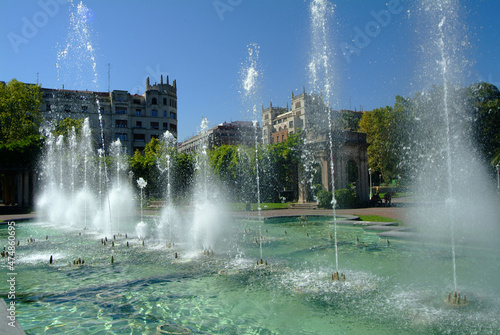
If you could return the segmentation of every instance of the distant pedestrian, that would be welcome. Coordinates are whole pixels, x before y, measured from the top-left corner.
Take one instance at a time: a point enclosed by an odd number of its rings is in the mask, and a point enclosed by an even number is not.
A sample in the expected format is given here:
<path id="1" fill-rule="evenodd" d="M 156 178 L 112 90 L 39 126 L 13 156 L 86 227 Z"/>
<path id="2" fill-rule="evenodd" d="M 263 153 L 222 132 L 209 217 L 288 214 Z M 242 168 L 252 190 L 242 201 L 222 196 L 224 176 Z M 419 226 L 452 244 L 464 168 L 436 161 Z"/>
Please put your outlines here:
<path id="1" fill-rule="evenodd" d="M 389 192 L 385 193 L 384 198 L 384 202 L 385 206 L 390 207 L 391 205 L 392 199 L 391 194 L 392 193 Z"/>

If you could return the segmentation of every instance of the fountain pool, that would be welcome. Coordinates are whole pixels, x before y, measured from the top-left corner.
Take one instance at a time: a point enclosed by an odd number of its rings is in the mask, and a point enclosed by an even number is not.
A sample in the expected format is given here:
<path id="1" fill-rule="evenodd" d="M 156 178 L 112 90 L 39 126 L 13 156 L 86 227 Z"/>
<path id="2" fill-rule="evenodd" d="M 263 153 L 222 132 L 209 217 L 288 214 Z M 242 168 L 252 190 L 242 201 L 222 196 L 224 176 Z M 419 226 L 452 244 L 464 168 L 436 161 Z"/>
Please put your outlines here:
<path id="1" fill-rule="evenodd" d="M 209 255 L 188 253 L 192 249 L 180 243 L 169 247 L 162 241 L 151 239 L 142 240 L 130 235 L 107 236 L 107 244 L 103 244 L 104 235 L 95 231 L 72 227 L 61 228 L 41 222 L 16 222 L 16 237 L 21 243 L 16 249 L 16 290 L 20 293 L 16 298 L 18 320 L 26 333 L 154 334 L 158 326 L 169 324 L 186 328 L 195 334 L 417 334 L 444 333 L 462 334 L 478 333 L 491 334 L 500 332 L 500 284 L 497 279 L 499 260 L 494 257 L 500 250 L 488 250 L 475 246 L 460 246 L 457 250 L 457 271 L 463 279 L 462 291 L 471 303 L 461 307 L 447 305 L 442 297 L 451 289 L 449 279 L 442 276 L 442 268 L 450 265 L 449 245 L 391 239 L 389 244 L 375 233 L 351 224 L 338 226 L 338 241 L 347 281 L 333 281 L 335 250 L 332 235 L 331 217 L 308 217 L 306 224 L 295 217 L 266 219 L 262 225 L 263 249 L 268 265 L 256 265 L 260 255 L 258 239 L 260 224 L 259 220 L 237 219 L 228 226 L 224 247 Z M 0 229 L 1 238 L 7 237 L 8 228 L 4 224 Z M 85 265 L 75 266 L 71 263 L 80 257 Z M 7 284 L 3 281 L 1 287 L 4 292 Z M 53 264 L 48 263 L 52 254 Z"/>

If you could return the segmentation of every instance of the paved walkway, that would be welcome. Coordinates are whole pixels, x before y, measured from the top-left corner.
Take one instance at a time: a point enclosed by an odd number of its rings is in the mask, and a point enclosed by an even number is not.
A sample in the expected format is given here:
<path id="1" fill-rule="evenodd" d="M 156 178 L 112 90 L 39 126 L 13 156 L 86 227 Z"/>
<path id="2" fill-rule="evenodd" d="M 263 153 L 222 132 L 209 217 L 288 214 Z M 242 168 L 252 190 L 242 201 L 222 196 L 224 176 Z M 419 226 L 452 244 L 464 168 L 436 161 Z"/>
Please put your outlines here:
<path id="1" fill-rule="evenodd" d="M 336 215 L 353 215 L 357 216 L 364 215 L 374 215 L 396 219 L 405 222 L 407 218 L 407 207 L 411 205 L 406 198 L 394 198 L 392 207 L 373 207 L 354 209 L 336 209 Z M 321 209 L 314 210 L 296 209 L 287 209 L 265 210 L 264 208 L 261 212 L 262 217 L 290 216 L 311 215 L 332 215 L 333 211 Z M 30 213 L 28 214 L 10 214 L 0 215 L 0 222 L 6 222 L 14 220 L 23 220 L 36 218 L 36 213 Z M 258 216 L 258 211 L 253 211 L 251 212 L 235 212 L 236 215 L 245 216 L 250 216 L 254 217 Z"/>

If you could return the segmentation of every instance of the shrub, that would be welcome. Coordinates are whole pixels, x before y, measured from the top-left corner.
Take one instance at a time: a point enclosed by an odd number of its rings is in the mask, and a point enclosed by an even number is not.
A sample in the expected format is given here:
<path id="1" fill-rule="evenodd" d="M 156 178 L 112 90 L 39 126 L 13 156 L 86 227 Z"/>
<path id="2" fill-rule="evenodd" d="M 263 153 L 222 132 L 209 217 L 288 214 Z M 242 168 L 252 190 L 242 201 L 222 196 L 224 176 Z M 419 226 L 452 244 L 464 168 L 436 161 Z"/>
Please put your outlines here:
<path id="1" fill-rule="evenodd" d="M 340 208 L 353 208 L 357 206 L 358 200 L 356 193 L 354 189 L 350 188 L 351 189 L 341 189 L 335 190 L 335 197 L 337 201 L 337 207 Z"/>
<path id="2" fill-rule="evenodd" d="M 317 192 L 318 205 L 320 208 L 331 209 L 332 207 L 332 202 L 331 204 L 332 198 L 332 193 L 326 190 L 323 189 Z"/>
<path id="3" fill-rule="evenodd" d="M 357 196 L 354 189 L 350 188 L 348 189 L 341 189 L 335 190 L 335 197 L 337 204 L 336 208 L 353 208 L 357 206 L 358 200 Z M 320 208 L 331 209 L 332 207 L 332 193 L 328 191 L 324 190 L 320 190 L 317 194 L 318 201 L 318 205 Z"/>

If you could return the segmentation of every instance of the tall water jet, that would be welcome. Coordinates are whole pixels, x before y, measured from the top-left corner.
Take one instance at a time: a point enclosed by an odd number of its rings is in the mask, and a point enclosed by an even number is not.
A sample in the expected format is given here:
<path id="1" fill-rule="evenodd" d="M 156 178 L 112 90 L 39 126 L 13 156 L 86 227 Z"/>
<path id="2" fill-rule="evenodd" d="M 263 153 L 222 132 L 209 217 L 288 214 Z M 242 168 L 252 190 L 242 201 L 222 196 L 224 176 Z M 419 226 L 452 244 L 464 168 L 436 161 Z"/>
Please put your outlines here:
<path id="1" fill-rule="evenodd" d="M 195 176 L 194 191 L 193 199 L 194 203 L 194 210 L 190 235 L 191 241 L 192 252 L 196 252 L 201 249 L 204 251 L 209 250 L 214 250 L 221 247 L 218 243 L 223 234 L 223 227 L 228 220 L 226 216 L 226 210 L 222 208 L 223 201 L 218 182 L 210 169 L 208 151 L 209 150 L 208 121 L 206 118 L 202 118 L 198 135 L 200 139 L 198 147 L 196 151 Z"/>
<path id="2" fill-rule="evenodd" d="M 316 92 L 321 92 L 320 96 L 315 97 L 319 111 L 311 111 L 315 120 L 305 127 L 306 135 L 306 141 L 326 130 L 329 148 L 330 178 L 331 184 L 334 231 L 335 257 L 336 271 L 339 272 L 339 262 L 337 236 L 336 202 L 335 195 L 335 181 L 333 137 L 332 135 L 333 127 L 332 115 L 330 107 L 333 102 L 333 91 L 336 78 L 332 70 L 332 55 L 330 43 L 331 36 L 329 29 L 331 19 L 334 13 L 334 6 L 327 0 L 312 0 L 309 7 L 310 11 L 311 29 L 311 61 L 309 64 L 309 70 L 311 85 Z"/>
<path id="3" fill-rule="evenodd" d="M 260 259 L 262 260 L 263 256 L 262 245 L 262 224 L 261 209 L 260 180 L 259 155 L 259 135 L 260 137 L 258 126 L 259 125 L 257 109 L 256 105 L 258 97 L 257 95 L 258 89 L 258 79 L 260 75 L 260 71 L 258 67 L 258 63 L 260 47 L 255 43 L 247 46 L 248 55 L 246 63 L 241 70 L 244 101 L 248 103 L 249 111 L 251 110 L 251 114 L 254 131 L 255 164 L 256 166 L 255 180 L 256 186 L 257 204 L 258 218 L 260 223 L 259 228 L 259 239 Z"/>
<path id="4" fill-rule="evenodd" d="M 470 102 L 465 85 L 467 73 L 471 62 L 466 57 L 469 42 L 464 23 L 463 10 L 459 1 L 443 0 L 441 1 L 422 1 L 418 12 L 420 47 L 425 52 L 418 78 L 427 86 L 422 93 L 413 99 L 411 108 L 414 115 L 409 133 L 412 139 L 410 157 L 411 167 L 415 168 L 413 187 L 416 194 L 427 201 L 424 206 L 413 212 L 410 219 L 420 228 L 425 239 L 437 240 L 450 245 L 449 264 L 449 271 L 443 272 L 443 285 L 451 281 L 449 291 L 456 292 L 468 287 L 471 283 L 459 284 L 460 276 L 470 278 L 466 273 L 472 270 L 459 267 L 464 245 L 480 245 L 486 249 L 492 246 L 499 237 L 497 224 L 498 218 L 495 208 L 493 189 L 484 165 L 474 148 L 471 128 L 473 107 Z M 487 278 L 493 273 L 485 272 L 484 281 L 494 280 Z M 487 268 L 488 264 L 481 264 Z"/>
<path id="5" fill-rule="evenodd" d="M 128 166 L 127 157 L 122 153 L 123 149 L 121 145 L 121 141 L 118 139 L 111 143 L 109 161 L 110 168 L 108 172 L 108 165 L 107 161 L 103 162 L 103 176 L 106 193 L 104 200 L 107 204 L 104 208 L 105 215 L 102 224 L 102 228 L 107 233 L 128 232 L 132 232 L 135 220 L 134 203 L 134 195 L 132 191 L 131 186 L 126 180 L 125 176 Z M 107 174 L 114 171 L 114 179 L 112 174 Z"/>
<path id="6" fill-rule="evenodd" d="M 160 145 L 160 153 L 156 163 L 156 165 L 161 174 L 166 185 L 165 198 L 165 202 L 162 211 L 158 227 L 160 239 L 166 240 L 170 243 L 174 243 L 173 232 L 177 227 L 176 223 L 178 219 L 173 201 L 172 187 L 173 179 L 173 172 L 174 168 L 173 163 L 176 152 L 176 139 L 173 134 L 168 131 L 166 131 L 161 138 Z"/>
<path id="7" fill-rule="evenodd" d="M 65 41 L 58 45 L 58 49 L 56 67 L 58 80 L 63 86 L 80 89 L 92 89 L 96 88 L 98 79 L 94 43 L 92 36 L 93 35 L 91 22 L 93 21 L 93 11 L 81 2 L 77 3 L 73 1 L 69 1 L 69 10 L 70 20 L 66 35 Z"/>
<path id="8" fill-rule="evenodd" d="M 145 233 L 147 226 L 143 219 L 143 195 L 144 189 L 147 185 L 147 182 L 141 177 L 136 181 L 138 186 L 140 189 L 140 206 L 141 212 L 140 221 L 136 227 L 136 230 L 138 237 L 143 239 L 145 238 L 147 234 Z"/>

